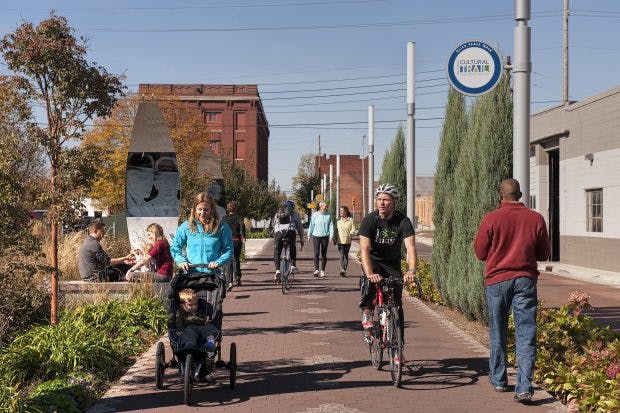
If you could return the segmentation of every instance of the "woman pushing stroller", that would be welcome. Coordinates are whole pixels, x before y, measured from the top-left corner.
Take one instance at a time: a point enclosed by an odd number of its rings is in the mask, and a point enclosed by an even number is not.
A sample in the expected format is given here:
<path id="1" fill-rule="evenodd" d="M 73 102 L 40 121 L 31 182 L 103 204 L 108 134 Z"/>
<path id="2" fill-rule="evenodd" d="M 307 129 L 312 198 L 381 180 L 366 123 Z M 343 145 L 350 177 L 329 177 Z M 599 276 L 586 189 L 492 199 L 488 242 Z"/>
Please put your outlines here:
<path id="1" fill-rule="evenodd" d="M 227 224 L 221 221 L 217 216 L 214 201 L 208 193 L 198 193 L 194 199 L 191 212 L 187 220 L 183 222 L 177 230 L 170 249 L 175 262 L 179 268 L 186 272 L 190 269 L 190 264 L 206 264 L 206 266 L 192 268 L 193 271 L 208 274 L 219 274 L 219 268 L 232 259 L 233 248 L 231 231 Z M 181 338 L 177 333 L 177 323 L 169 325 L 169 336 L 172 345 L 178 347 L 180 343 L 184 348 L 189 346 L 190 336 L 186 337 L 187 328 L 184 329 L 183 339 L 179 342 Z M 190 316 L 189 320 L 195 319 L 191 323 L 187 323 L 188 317 L 182 317 L 187 324 L 199 324 L 213 326 L 218 330 L 207 335 L 217 337 L 221 328 L 221 310 L 209 324 L 201 322 L 194 316 Z M 198 310 L 187 311 L 190 307 L 188 303 L 200 304 L 194 292 L 190 290 L 194 293 L 193 298 L 187 295 L 189 301 L 184 302 L 179 290 L 179 296 L 181 307 L 177 310 L 186 314 L 194 313 Z M 194 345 L 198 345 L 198 338 L 204 338 L 194 334 Z"/>

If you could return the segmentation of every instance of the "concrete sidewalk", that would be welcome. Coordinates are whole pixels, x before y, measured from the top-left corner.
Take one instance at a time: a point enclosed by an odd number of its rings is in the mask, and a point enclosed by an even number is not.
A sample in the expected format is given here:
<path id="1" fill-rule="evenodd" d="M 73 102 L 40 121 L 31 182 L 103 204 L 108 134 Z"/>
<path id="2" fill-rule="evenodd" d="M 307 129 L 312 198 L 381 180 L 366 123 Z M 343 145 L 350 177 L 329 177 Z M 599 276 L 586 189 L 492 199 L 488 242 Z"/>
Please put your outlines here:
<path id="1" fill-rule="evenodd" d="M 166 370 L 163 390 L 155 390 L 155 346 L 141 357 L 125 376 L 89 411 L 93 413 L 116 412 L 188 412 L 207 407 L 210 412 L 360 413 L 377 411 L 460 412 L 486 411 L 521 412 L 565 412 L 566 408 L 540 389 L 536 390 L 534 405 L 524 406 L 514 402 L 512 393 L 495 393 L 487 381 L 487 350 L 415 298 L 404 301 L 406 324 L 406 366 L 401 390 L 392 387 L 389 371 L 373 369 L 370 363 L 367 344 L 363 341 L 360 320 L 358 283 L 359 265 L 355 259 L 350 260 L 349 277 L 338 277 L 338 251 L 331 244 L 328 253 L 327 277 L 323 279 L 313 277 L 312 250 L 306 247 L 299 255 L 297 264 L 300 271 L 289 294 L 282 295 L 279 285 L 273 285 L 272 240 L 266 240 L 261 252 L 246 263 L 242 276 L 243 285 L 232 290 L 224 301 L 223 358 L 228 359 L 228 345 L 234 341 L 237 345 L 239 368 L 237 386 L 234 390 L 228 388 L 227 371 L 217 371 L 215 384 L 198 384 L 194 391 L 195 406 L 183 406 L 182 383 L 175 369 Z M 168 349 L 167 339 L 161 338 Z"/>

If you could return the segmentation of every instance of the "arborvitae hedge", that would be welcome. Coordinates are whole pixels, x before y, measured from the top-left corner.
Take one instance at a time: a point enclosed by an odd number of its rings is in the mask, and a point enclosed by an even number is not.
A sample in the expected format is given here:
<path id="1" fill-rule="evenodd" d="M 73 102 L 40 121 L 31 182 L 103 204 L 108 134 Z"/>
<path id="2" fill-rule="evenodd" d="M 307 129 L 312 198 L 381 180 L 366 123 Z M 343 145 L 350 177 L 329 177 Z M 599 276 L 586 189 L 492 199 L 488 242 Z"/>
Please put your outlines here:
<path id="1" fill-rule="evenodd" d="M 433 221 L 435 226 L 432 256 L 432 278 L 445 303 L 452 306 L 445 289 L 446 281 L 448 277 L 448 266 L 452 234 L 452 224 L 453 212 L 452 198 L 454 191 L 454 175 L 460 152 L 463 136 L 466 131 L 467 125 L 464 97 L 454 89 L 450 88 L 442 133 L 434 184 L 434 195 L 435 205 L 433 215 Z"/>
<path id="2" fill-rule="evenodd" d="M 484 264 L 477 260 L 473 251 L 473 241 L 483 215 L 498 206 L 499 201 L 497 189 L 500 181 L 512 175 L 512 100 L 509 79 L 505 74 L 496 88 L 476 101 L 469 116 L 467 132 L 461 146 L 461 154 L 455 172 L 455 188 L 452 196 L 453 214 L 452 236 L 446 283 L 442 288 L 448 302 L 470 318 L 486 320 L 487 316 L 483 278 Z"/>

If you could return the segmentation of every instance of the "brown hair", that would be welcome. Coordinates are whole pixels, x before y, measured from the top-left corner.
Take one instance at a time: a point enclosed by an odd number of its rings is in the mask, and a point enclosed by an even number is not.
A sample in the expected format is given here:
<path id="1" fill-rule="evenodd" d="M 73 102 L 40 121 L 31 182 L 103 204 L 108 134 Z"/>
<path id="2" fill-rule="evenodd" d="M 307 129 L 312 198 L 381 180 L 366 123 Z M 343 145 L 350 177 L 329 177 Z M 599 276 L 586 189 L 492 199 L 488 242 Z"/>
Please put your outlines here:
<path id="1" fill-rule="evenodd" d="M 351 214 L 349 208 L 345 205 L 341 205 L 340 208 L 345 210 L 345 213 L 347 217 L 351 217 Z"/>
<path id="2" fill-rule="evenodd" d="M 154 223 L 153 223 L 148 226 L 146 230 L 147 232 L 151 231 L 155 236 L 155 240 L 158 241 L 158 240 L 162 240 L 165 238 L 163 229 L 160 224 Z"/>
<path id="3" fill-rule="evenodd" d="M 219 219 L 216 213 L 216 205 L 212 197 L 207 193 L 202 192 L 197 194 L 194 198 L 192 208 L 189 215 L 188 220 L 188 224 L 189 228 L 193 233 L 197 231 L 195 214 L 197 206 L 201 203 L 207 203 L 210 208 L 210 216 L 205 227 L 205 231 L 210 231 L 213 235 L 218 231 L 219 227 Z"/>
<path id="4" fill-rule="evenodd" d="M 94 221 L 96 222 L 93 222 L 89 225 L 88 230 L 89 233 L 92 233 L 99 230 L 105 229 L 105 225 L 103 222 L 99 221 Z"/>
<path id="5" fill-rule="evenodd" d="M 236 213 L 237 207 L 237 203 L 234 201 L 230 201 L 227 205 L 226 209 L 229 214 L 233 214 Z"/>
<path id="6" fill-rule="evenodd" d="M 186 288 L 179 291 L 179 299 L 181 303 L 186 303 L 195 299 L 197 299 L 197 295 L 195 291 L 189 288 Z"/>

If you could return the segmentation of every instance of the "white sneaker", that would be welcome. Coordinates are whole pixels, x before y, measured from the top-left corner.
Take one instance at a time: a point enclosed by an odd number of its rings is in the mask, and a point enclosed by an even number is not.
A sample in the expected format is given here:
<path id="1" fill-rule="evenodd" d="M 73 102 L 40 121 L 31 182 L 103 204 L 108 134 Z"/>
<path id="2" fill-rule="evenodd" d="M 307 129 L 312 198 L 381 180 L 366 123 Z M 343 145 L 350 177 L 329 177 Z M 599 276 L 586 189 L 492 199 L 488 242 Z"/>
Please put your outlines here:
<path id="1" fill-rule="evenodd" d="M 325 278 L 326 276 L 325 272 L 322 270 L 321 269 L 319 277 L 321 278 Z"/>
<path id="2" fill-rule="evenodd" d="M 292 274 L 294 274 L 298 272 L 297 267 L 295 266 L 291 266 L 291 269 L 290 270 Z"/>
<path id="3" fill-rule="evenodd" d="M 319 273 L 319 270 L 317 269 L 315 269 L 313 273 L 313 276 L 318 277 Z"/>
<path id="4" fill-rule="evenodd" d="M 280 279 L 281 272 L 280 270 L 276 270 L 274 276 L 274 281 L 279 281 Z"/>

